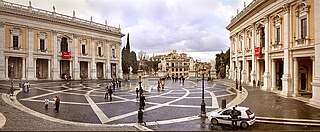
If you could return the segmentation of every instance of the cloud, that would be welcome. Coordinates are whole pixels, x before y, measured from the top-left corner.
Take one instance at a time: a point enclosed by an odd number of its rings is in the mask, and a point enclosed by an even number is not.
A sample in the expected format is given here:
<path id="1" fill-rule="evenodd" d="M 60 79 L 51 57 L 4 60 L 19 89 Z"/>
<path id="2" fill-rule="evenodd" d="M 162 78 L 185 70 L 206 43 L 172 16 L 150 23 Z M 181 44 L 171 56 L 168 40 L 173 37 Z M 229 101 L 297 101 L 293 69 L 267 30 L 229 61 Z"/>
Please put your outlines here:
<path id="1" fill-rule="evenodd" d="M 149 53 L 171 52 L 174 48 L 182 52 L 209 52 L 227 50 L 229 46 L 229 32 L 225 28 L 229 23 L 231 19 L 231 15 L 235 16 L 237 9 L 242 10 L 244 1 L 246 1 L 247 5 L 252 1 L 250 0 L 45 0 L 32 0 L 33 7 L 40 8 L 52 11 L 52 6 L 55 5 L 57 12 L 72 16 L 72 10 L 76 10 L 76 17 L 79 17 L 83 19 L 90 20 L 90 16 L 92 16 L 95 22 L 104 23 L 106 19 L 109 25 L 116 27 L 121 24 L 122 33 L 126 34 L 130 32 L 130 37 L 131 49 L 138 51 L 143 50 Z M 21 4 L 28 5 L 28 0 L 7 0 Z M 123 47 L 126 43 L 126 36 L 122 39 Z"/>

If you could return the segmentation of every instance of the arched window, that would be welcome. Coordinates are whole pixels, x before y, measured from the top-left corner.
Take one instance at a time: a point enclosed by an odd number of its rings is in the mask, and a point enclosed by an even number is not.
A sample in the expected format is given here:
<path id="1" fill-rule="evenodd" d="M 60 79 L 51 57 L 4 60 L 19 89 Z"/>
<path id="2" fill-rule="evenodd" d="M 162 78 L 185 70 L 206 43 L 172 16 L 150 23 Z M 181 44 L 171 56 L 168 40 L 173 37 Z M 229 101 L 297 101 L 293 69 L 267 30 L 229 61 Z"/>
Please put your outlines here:
<path id="1" fill-rule="evenodd" d="M 261 27 L 260 30 L 260 45 L 261 47 L 265 47 L 265 31 L 264 27 Z"/>
<path id="2" fill-rule="evenodd" d="M 62 39 L 61 37 L 61 52 L 68 52 L 68 47 L 67 38 L 63 37 Z"/>

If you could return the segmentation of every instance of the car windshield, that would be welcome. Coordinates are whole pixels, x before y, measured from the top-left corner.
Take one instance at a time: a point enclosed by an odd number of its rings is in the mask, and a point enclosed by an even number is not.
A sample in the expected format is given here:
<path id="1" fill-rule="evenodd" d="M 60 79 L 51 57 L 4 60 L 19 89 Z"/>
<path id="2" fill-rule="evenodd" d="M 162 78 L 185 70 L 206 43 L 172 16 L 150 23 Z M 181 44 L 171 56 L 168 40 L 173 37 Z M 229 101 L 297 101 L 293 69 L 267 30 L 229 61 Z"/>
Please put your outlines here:
<path id="1" fill-rule="evenodd" d="M 223 115 L 230 115 L 231 110 L 230 111 L 229 109 L 224 111 L 220 114 Z"/>
<path id="2" fill-rule="evenodd" d="M 252 111 L 248 109 L 247 111 L 246 109 L 246 113 L 248 113 L 250 115 L 254 113 Z"/>

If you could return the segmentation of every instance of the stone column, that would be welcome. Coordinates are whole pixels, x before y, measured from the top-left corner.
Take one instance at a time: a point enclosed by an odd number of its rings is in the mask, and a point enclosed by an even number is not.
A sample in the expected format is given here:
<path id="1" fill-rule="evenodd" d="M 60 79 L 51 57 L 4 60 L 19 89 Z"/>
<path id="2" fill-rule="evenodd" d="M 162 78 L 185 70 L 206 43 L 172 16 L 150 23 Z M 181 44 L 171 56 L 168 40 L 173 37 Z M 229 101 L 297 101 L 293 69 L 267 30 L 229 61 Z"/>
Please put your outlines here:
<path id="1" fill-rule="evenodd" d="M 252 40 L 251 38 L 252 43 L 251 41 L 252 47 L 251 45 L 252 49 L 252 67 L 251 76 L 251 80 L 250 85 L 253 85 L 253 81 L 254 79 L 256 83 L 257 81 L 256 77 L 255 79 L 256 75 L 256 58 L 254 53 L 255 43 L 255 27 L 253 23 L 252 26 Z"/>
<path id="2" fill-rule="evenodd" d="M 5 44 L 5 28 L 4 30 L 5 23 L 2 21 L 0 21 L 0 62 L 8 61 L 7 60 L 7 59 L 4 54 Z M 6 70 L 7 72 L 8 66 L 4 63 L 0 63 L 0 80 L 3 80 L 7 78 L 7 74 Z M 0 5 L 1 3 L 3 7 L 3 2 L 4 1 L 0 2 Z"/>
<path id="3" fill-rule="evenodd" d="M 106 73 L 106 79 L 111 79 L 111 71 L 110 64 L 111 66 L 110 61 L 110 44 L 108 40 L 106 40 L 106 46 L 107 44 L 106 48 L 107 47 L 106 53 L 107 57 L 106 64 L 106 70 L 105 75 Z"/>
<path id="4" fill-rule="evenodd" d="M 103 78 L 106 79 L 106 63 L 103 63 Z"/>
<path id="5" fill-rule="evenodd" d="M 20 79 L 25 80 L 26 78 L 26 59 L 24 56 L 22 59 L 22 78 Z"/>
<path id="6" fill-rule="evenodd" d="M 232 73 L 233 69 L 233 64 L 232 57 L 233 59 L 232 53 L 234 52 L 232 47 L 233 45 L 232 37 L 230 37 L 230 51 L 229 55 L 230 53 L 229 57 L 230 55 L 230 60 L 228 61 L 230 61 L 229 65 L 230 63 L 229 71 L 229 75 L 228 79 L 232 79 L 233 77 L 233 71 Z"/>
<path id="7" fill-rule="evenodd" d="M 241 75 L 242 73 L 241 82 L 244 83 L 246 82 L 246 71 L 247 67 L 246 67 L 245 52 L 245 48 L 246 42 L 245 31 L 243 31 L 244 33 L 243 34 L 242 43 L 241 47 L 242 45 L 241 49 L 242 47 L 242 68 Z"/>
<path id="8" fill-rule="evenodd" d="M 316 57 L 312 56 L 310 58 L 312 61 L 312 80 L 315 76 L 315 58 Z"/>
<path id="9" fill-rule="evenodd" d="M 37 78 L 36 74 L 37 76 L 36 65 L 37 59 L 35 57 L 33 62 L 34 64 L 34 73 L 35 81 Z"/>
<path id="10" fill-rule="evenodd" d="M 314 73 L 314 77 L 312 83 L 312 99 L 310 99 L 310 103 L 312 104 L 319 105 L 320 103 L 320 2 L 319 0 L 315 0 L 314 3 L 314 21 L 315 39 L 315 52 L 314 67 L 313 71 Z"/>
<path id="11" fill-rule="evenodd" d="M 97 79 L 96 67 L 96 63 L 95 59 L 96 55 L 95 49 L 95 45 L 93 37 L 91 37 L 91 76 L 92 78 L 90 79 Z"/>
<path id="12" fill-rule="evenodd" d="M 249 63 L 246 59 L 246 67 L 245 71 L 246 75 L 245 73 L 246 77 L 246 79 L 245 83 L 250 84 L 249 75 L 250 77 L 249 64 Z"/>
<path id="13" fill-rule="evenodd" d="M 272 63 L 272 70 L 271 68 L 272 72 L 272 85 L 271 90 L 275 90 L 276 88 L 276 70 L 277 72 L 276 67 L 276 62 L 273 58 Z"/>
<path id="14" fill-rule="evenodd" d="M 264 23 L 265 29 L 264 28 L 265 34 L 265 70 L 263 78 L 264 76 L 264 83 L 262 89 L 263 90 L 268 90 L 270 87 L 270 82 L 269 67 L 270 62 L 269 59 L 269 16 L 266 16 L 265 21 L 265 25 Z"/>
<path id="15" fill-rule="evenodd" d="M 283 20 L 284 25 L 283 29 L 284 33 L 284 62 L 283 73 L 284 71 L 282 78 L 282 90 L 281 94 L 285 96 L 291 96 L 293 92 L 292 88 L 291 87 L 291 77 L 290 70 L 291 72 L 290 65 L 291 60 L 289 48 L 290 48 L 290 23 L 289 23 L 291 19 L 289 13 L 289 7 L 288 5 L 284 5 L 283 7 L 284 11 L 284 15 Z"/>
<path id="16" fill-rule="evenodd" d="M 33 27 L 28 27 L 28 41 L 27 45 L 28 50 L 27 65 L 27 79 L 30 80 L 34 80 L 36 79 L 35 76 L 36 71 L 35 70 L 36 65 L 34 65 L 33 51 L 34 49 L 34 31 Z"/>
<path id="17" fill-rule="evenodd" d="M 80 65 L 78 57 L 78 44 L 79 46 L 78 39 L 78 35 L 74 34 L 73 35 L 73 39 L 74 43 L 73 41 L 74 46 L 74 50 L 73 54 L 74 58 L 73 65 L 73 74 L 74 72 L 73 76 L 74 80 L 80 80 Z"/>
<path id="18" fill-rule="evenodd" d="M 91 68 L 91 62 L 88 62 L 88 79 L 92 79 Z"/>
<path id="19" fill-rule="evenodd" d="M 48 79 L 51 79 L 51 61 L 52 60 L 48 59 Z"/>
<path id="20" fill-rule="evenodd" d="M 8 62 L 8 58 L 9 57 L 5 56 L 5 68 L 6 66 L 5 71 L 5 79 L 9 79 L 8 74 L 9 74 L 8 67 L 9 66 Z"/>
<path id="21" fill-rule="evenodd" d="M 122 61 L 121 50 L 120 46 L 121 48 L 121 42 L 119 42 L 119 46 L 117 48 L 119 51 L 118 58 L 119 56 L 119 62 L 118 66 L 119 66 L 118 78 L 123 79 L 123 75 L 122 66 Z"/>
<path id="22" fill-rule="evenodd" d="M 235 77 L 234 75 L 234 79 L 235 81 L 237 77 L 238 79 L 239 75 L 239 66 L 238 62 L 239 64 L 238 59 L 238 48 L 241 48 L 239 47 L 238 46 L 238 40 L 239 36 L 237 33 L 236 35 L 235 42 L 236 40 L 235 48 L 236 52 L 235 50 L 235 59 L 236 67 L 234 67 L 234 71 Z"/>
<path id="23" fill-rule="evenodd" d="M 53 37 L 52 38 L 52 45 L 53 55 L 52 62 L 53 60 L 52 64 L 53 63 L 52 67 L 53 65 L 52 70 L 52 76 L 53 80 L 60 80 L 60 66 L 58 58 L 58 51 L 59 53 L 58 45 L 60 45 L 60 43 L 58 41 L 57 35 L 57 31 L 54 31 L 53 29 L 52 33 Z"/>
<path id="24" fill-rule="evenodd" d="M 296 58 L 294 58 L 294 77 L 293 75 L 294 81 L 294 91 L 293 96 L 296 97 L 299 95 L 298 87 L 299 83 L 298 80 L 299 82 L 298 68 L 298 59 Z"/>

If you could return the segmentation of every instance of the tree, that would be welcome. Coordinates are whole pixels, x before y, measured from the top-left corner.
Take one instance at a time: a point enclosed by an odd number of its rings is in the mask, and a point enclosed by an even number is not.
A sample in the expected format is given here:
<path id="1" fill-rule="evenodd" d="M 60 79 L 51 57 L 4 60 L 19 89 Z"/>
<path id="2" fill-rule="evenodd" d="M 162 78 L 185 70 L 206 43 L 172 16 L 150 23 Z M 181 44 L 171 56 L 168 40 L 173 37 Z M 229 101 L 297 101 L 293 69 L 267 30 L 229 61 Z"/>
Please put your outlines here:
<path id="1" fill-rule="evenodd" d="M 130 51 L 130 44 L 129 37 L 129 33 L 128 33 L 126 46 L 124 47 L 123 47 L 122 51 L 121 55 L 122 53 L 122 69 L 124 74 L 128 74 L 129 72 L 129 67 L 131 66 L 133 69 L 133 73 L 137 73 L 138 68 L 136 54 L 134 51 Z"/>
<path id="2" fill-rule="evenodd" d="M 215 66 L 217 75 L 220 75 L 221 78 L 225 78 L 226 76 L 226 65 L 230 65 L 230 48 L 225 52 L 227 53 L 223 53 L 223 52 L 222 50 L 220 54 L 216 54 L 216 60 L 215 58 L 216 64 Z"/>

